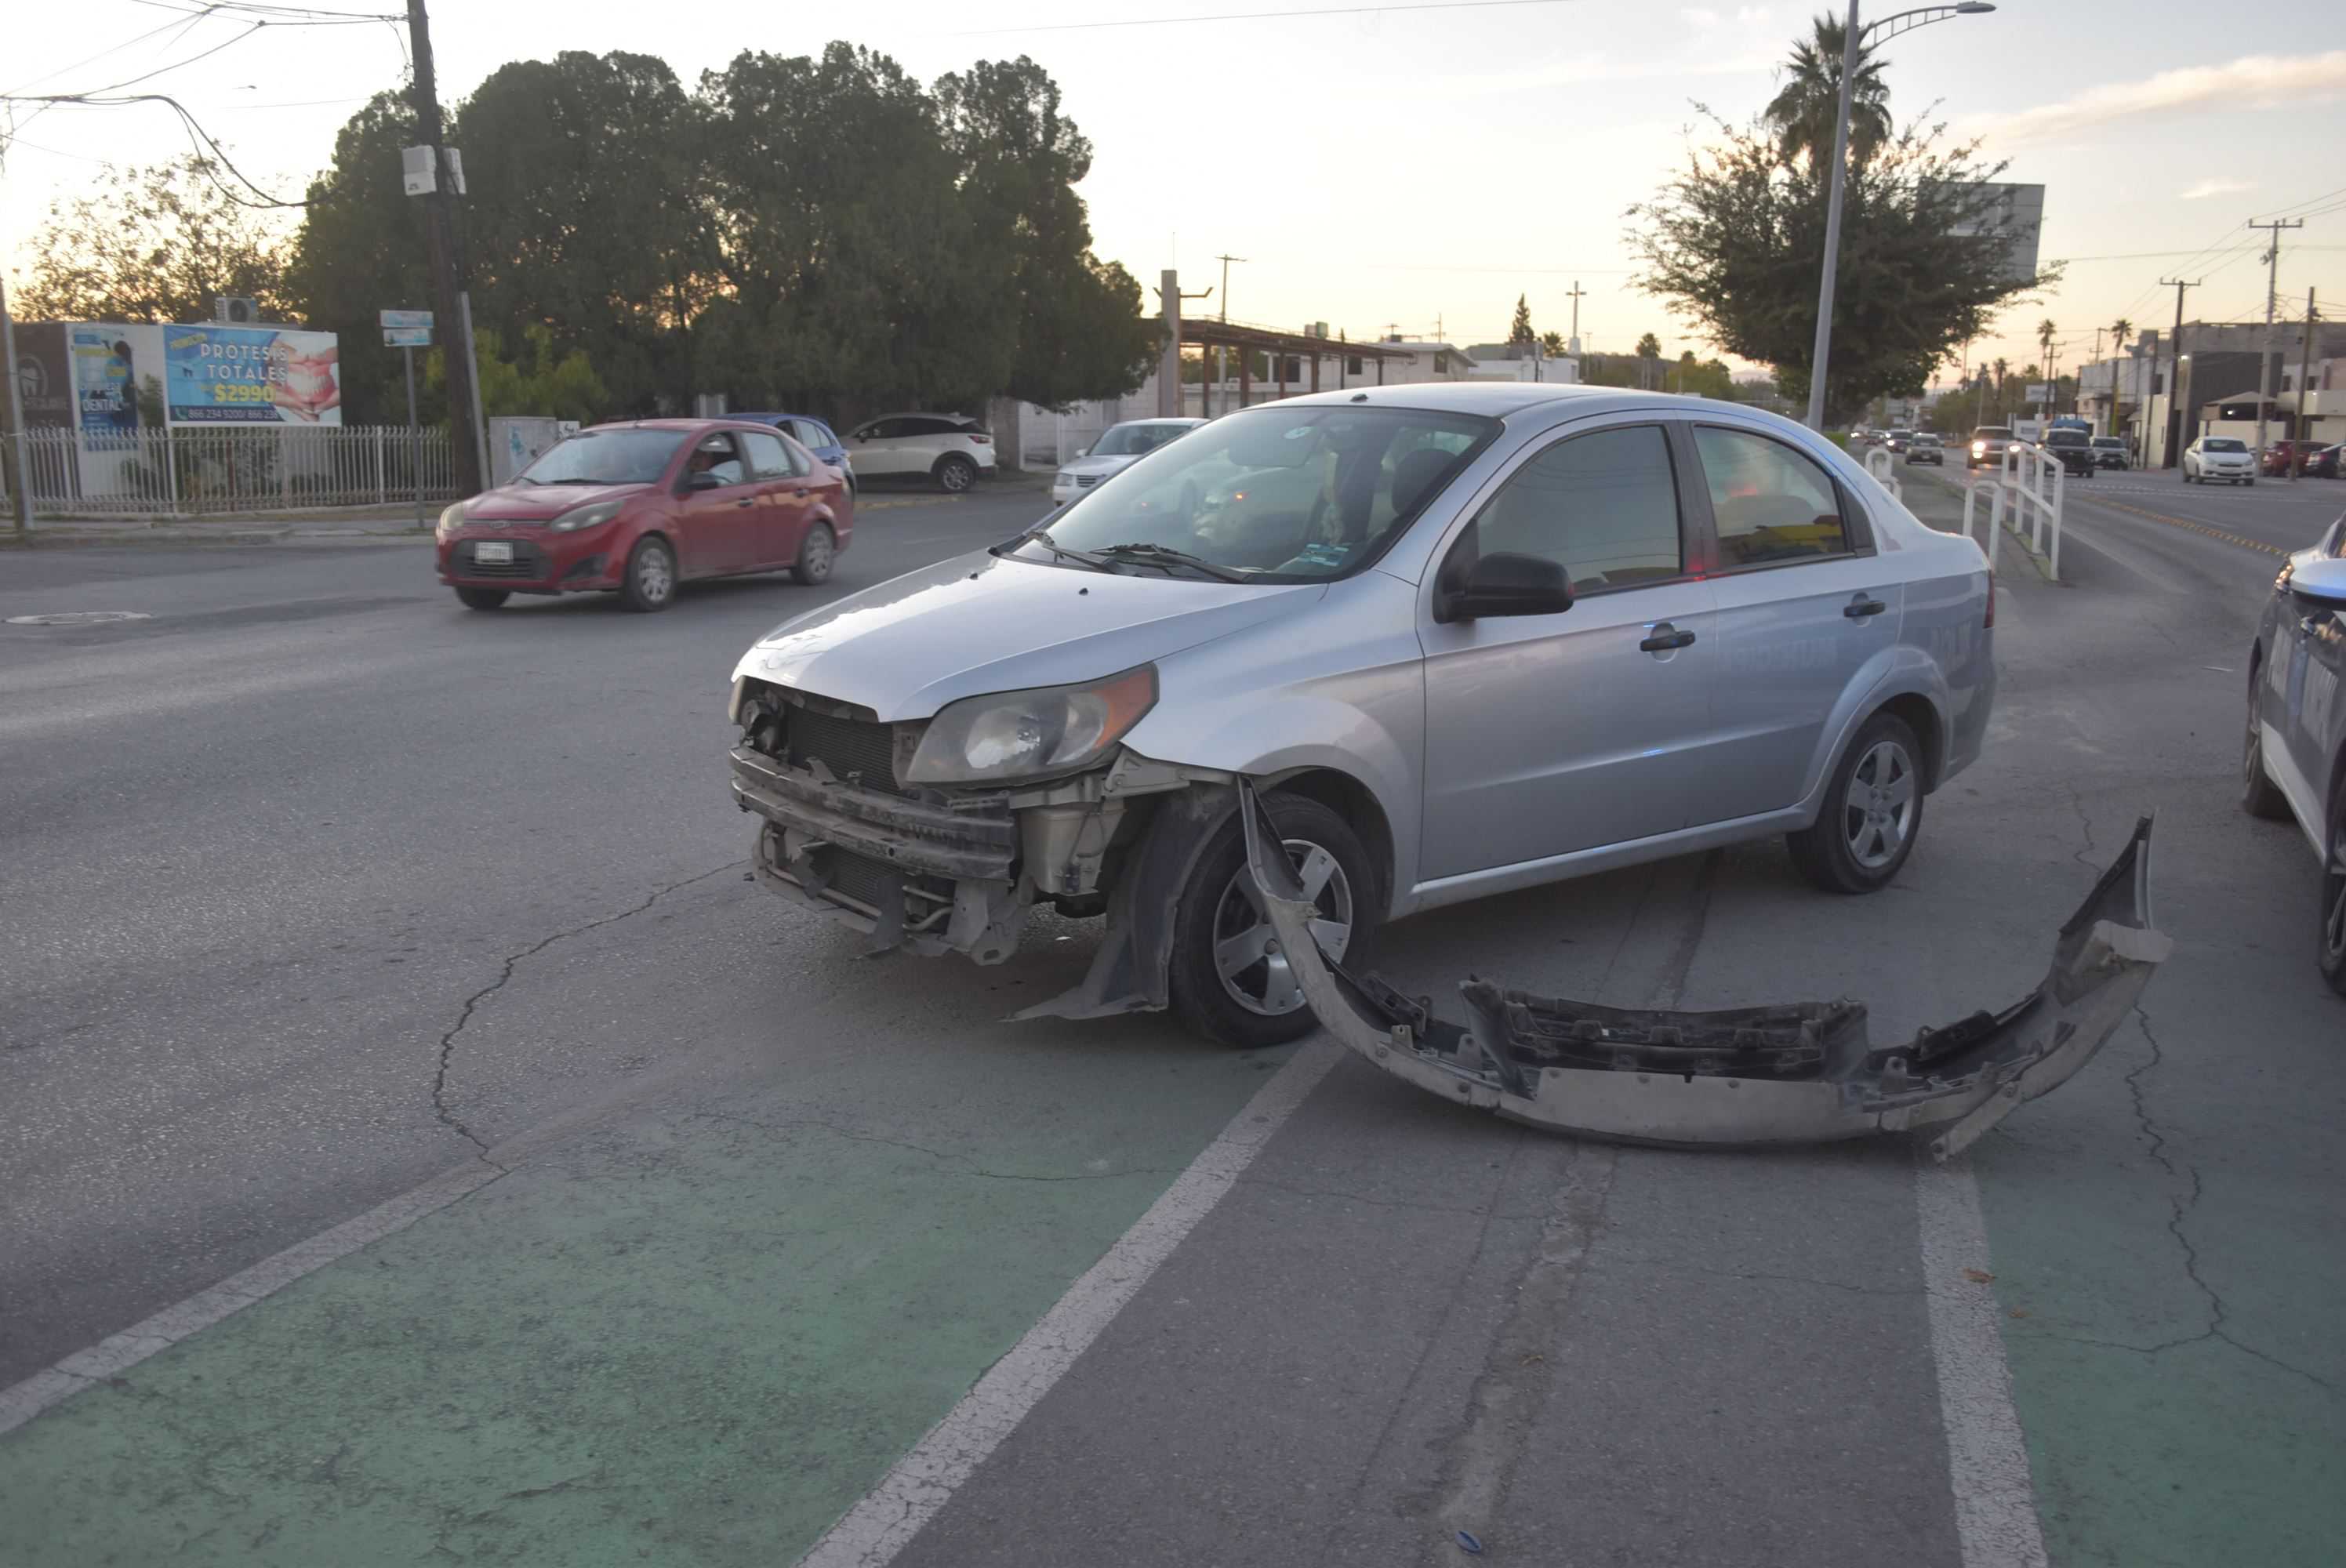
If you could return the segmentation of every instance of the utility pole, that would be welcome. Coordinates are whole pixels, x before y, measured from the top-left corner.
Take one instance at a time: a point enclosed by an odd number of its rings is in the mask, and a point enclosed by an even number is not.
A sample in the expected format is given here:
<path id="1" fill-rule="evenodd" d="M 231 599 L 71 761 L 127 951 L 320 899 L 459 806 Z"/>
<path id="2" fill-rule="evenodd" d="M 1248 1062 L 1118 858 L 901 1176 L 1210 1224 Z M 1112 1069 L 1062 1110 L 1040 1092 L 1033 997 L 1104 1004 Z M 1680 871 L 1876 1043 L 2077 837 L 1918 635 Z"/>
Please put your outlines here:
<path id="1" fill-rule="evenodd" d="M 442 145 L 444 126 L 437 96 L 425 0 L 408 0 L 407 10 L 413 66 L 413 101 L 422 144 L 430 150 L 433 187 L 424 196 L 430 258 L 437 320 L 454 329 L 442 348 L 450 409 L 453 459 L 458 488 L 469 496 L 486 488 L 485 437 L 481 423 L 469 297 L 464 275 L 464 253 L 454 202 L 454 163 Z"/>
<path id="2" fill-rule="evenodd" d="M 2265 336 L 2259 371 L 2259 407 L 2257 445 L 2257 467 L 2261 471 L 2267 443 L 2269 411 L 2272 394 L 2272 367 L 2276 355 L 2273 329 L 2277 304 L 2277 269 L 2280 231 L 2303 228 L 2303 219 L 2278 220 L 2264 224 L 2249 223 L 2248 227 L 2270 230 L 2272 237 L 2265 258 L 2269 267 L 2268 298 L 2265 322 Z"/>
<path id="3" fill-rule="evenodd" d="M 2315 290 L 2309 288 L 2305 321 L 2301 337 L 2300 373 L 2298 378 L 2290 461 L 2288 477 L 2292 484 L 2300 477 L 2305 459 L 2305 411 L 2309 390 L 2310 351 L 2317 321 Z"/>
<path id="4" fill-rule="evenodd" d="M 1843 208 L 1847 150 L 1855 74 L 1860 56 L 1862 36 L 1858 0 L 1851 0 L 1845 28 L 1844 52 L 1841 71 L 1817 321 L 1813 340 L 1806 425 L 1821 433 L 1824 428 L 1826 385 L 1841 226 Z"/>
<path id="5" fill-rule="evenodd" d="M 2073 396 L 2073 413 L 2082 413 L 2083 375 L 2085 366 L 2081 367 L 2078 376 L 2076 389 Z M 2095 330 L 2095 341 L 2091 365 L 2097 366 L 2100 362 L 2100 341 L 2105 329 L 2097 326 Z M 2115 404 L 2115 366 L 2111 374 L 2111 384 L 2110 402 Z M 2097 429 L 2106 421 L 2098 420 L 2095 423 Z"/>
<path id="6" fill-rule="evenodd" d="M 2159 285 L 2177 289 L 2174 325 L 2168 346 L 2168 372 L 2167 379 L 2169 400 L 2168 422 L 2163 435 L 2160 467 L 2175 467 L 2179 460 L 2182 408 L 2179 382 L 2179 342 L 2183 321 L 2184 291 L 2203 283 L 2205 279 L 2191 280 L 2160 279 Z M 2142 461 L 2147 465 L 2149 433 L 2147 398 L 2145 406 L 2144 437 L 2146 448 Z"/>
<path id="7" fill-rule="evenodd" d="M 1234 261 L 1243 263 L 1249 259 L 1222 254 L 1215 258 L 1222 263 L 1221 280 L 1221 293 L 1223 303 L 1219 311 L 1219 320 L 1226 325 L 1228 321 L 1228 279 L 1229 266 Z M 1217 343 L 1215 351 L 1215 382 L 1218 390 L 1226 373 L 1226 347 Z M 1209 418 L 1212 417 L 1210 407 L 1206 406 L 1205 394 L 1201 392 L 1201 414 Z"/>
<path id="8" fill-rule="evenodd" d="M 1578 311 L 1580 299 L 1586 296 L 1576 278 L 1567 297 L 1571 300 L 1571 331 L 1568 348 L 1575 353 L 1579 353 Z"/>
<path id="9" fill-rule="evenodd" d="M 5 271 L 0 271 L 0 358 L 5 358 L 5 409 L 14 473 L 8 487 L 14 524 L 20 543 L 28 543 L 30 528 L 30 486 L 29 453 L 21 400 L 21 386 L 13 321 L 6 305 Z"/>

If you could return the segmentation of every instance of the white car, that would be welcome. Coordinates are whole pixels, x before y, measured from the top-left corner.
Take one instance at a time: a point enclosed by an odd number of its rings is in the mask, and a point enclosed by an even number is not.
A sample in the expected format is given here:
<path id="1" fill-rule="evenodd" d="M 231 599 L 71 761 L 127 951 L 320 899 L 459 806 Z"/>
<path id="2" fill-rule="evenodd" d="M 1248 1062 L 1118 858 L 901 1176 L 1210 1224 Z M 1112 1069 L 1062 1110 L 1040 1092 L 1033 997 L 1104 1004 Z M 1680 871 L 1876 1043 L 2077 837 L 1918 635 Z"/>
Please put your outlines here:
<path id="1" fill-rule="evenodd" d="M 981 476 L 991 476 L 996 470 L 996 457 L 991 436 L 976 420 L 960 414 L 902 413 L 877 417 L 856 428 L 849 436 L 852 463 L 858 479 L 927 476 L 947 493 L 966 492 Z"/>
<path id="2" fill-rule="evenodd" d="M 2181 466 L 2185 483 L 2218 480 L 2252 485 L 2256 483 L 2254 456 L 2245 441 L 2236 437 L 2203 436 L 2192 442 L 2183 454 Z"/>
<path id="3" fill-rule="evenodd" d="M 1166 418 L 1123 422 L 1110 427 L 1079 455 L 1061 466 L 1054 476 L 1050 494 L 1054 505 L 1065 504 L 1148 453 L 1206 423 L 1200 418 Z"/>

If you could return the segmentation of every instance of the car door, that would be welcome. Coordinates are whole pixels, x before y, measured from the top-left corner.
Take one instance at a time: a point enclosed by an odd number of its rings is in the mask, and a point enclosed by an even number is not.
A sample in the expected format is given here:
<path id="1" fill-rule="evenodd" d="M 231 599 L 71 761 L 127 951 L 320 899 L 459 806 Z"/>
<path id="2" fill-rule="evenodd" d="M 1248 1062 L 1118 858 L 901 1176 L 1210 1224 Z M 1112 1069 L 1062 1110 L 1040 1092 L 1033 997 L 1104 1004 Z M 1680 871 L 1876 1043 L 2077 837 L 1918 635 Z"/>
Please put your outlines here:
<path id="1" fill-rule="evenodd" d="M 1419 626 L 1425 671 L 1426 737 L 1421 881 L 1434 880 L 1667 833 L 1686 823 L 1688 754 L 1708 728 L 1716 658 L 1711 588 L 1694 567 L 1681 501 L 1680 454 L 1663 423 L 1647 419 L 1566 433 L 1527 453 L 1452 543 L 1438 570 L 1454 580 L 1479 555 L 1532 555 L 1564 565 L 1576 601 L 1562 614 L 1437 623 L 1427 597 Z"/>
<path id="2" fill-rule="evenodd" d="M 784 565 L 795 560 L 809 506 L 806 475 L 811 464 L 779 432 L 741 432 L 740 438 L 749 457 L 757 504 L 751 512 L 753 522 L 752 554 L 745 565 Z"/>
<path id="3" fill-rule="evenodd" d="M 760 543 L 756 482 L 733 431 L 714 431 L 699 438 L 686 463 L 683 491 L 676 502 L 680 571 L 688 577 L 741 569 L 754 561 Z"/>
<path id="4" fill-rule="evenodd" d="M 906 426 L 911 423 L 902 416 L 872 421 L 859 431 L 850 456 L 861 474 L 892 476 L 914 471 L 907 448 Z"/>
<path id="5" fill-rule="evenodd" d="M 2310 813 L 2307 825 L 2318 846 L 2325 844 L 2322 819 L 2337 748 L 2345 721 L 2341 706 L 2346 703 L 2346 611 L 2335 603 L 2291 588 L 2277 634 L 2285 646 L 2275 649 L 2274 665 L 2287 658 L 2280 693 L 2269 695 L 2265 706 L 2268 716 L 2278 714 L 2277 730 L 2292 778 L 2282 782 L 2300 813 Z M 2346 520 L 2334 524 L 2320 548 L 2334 559 L 2346 550 Z"/>
<path id="6" fill-rule="evenodd" d="M 1759 431 L 1701 422 L 1690 430 L 1700 474 L 1695 485 L 1710 539 L 1719 641 L 1719 731 L 1694 782 L 1691 821 L 1702 825 L 1781 809 L 1803 798 L 1841 700 L 1868 662 L 1898 641 L 1904 601 L 1902 584 L 1875 548 L 1861 506 L 1820 463 L 1786 442 Z"/>

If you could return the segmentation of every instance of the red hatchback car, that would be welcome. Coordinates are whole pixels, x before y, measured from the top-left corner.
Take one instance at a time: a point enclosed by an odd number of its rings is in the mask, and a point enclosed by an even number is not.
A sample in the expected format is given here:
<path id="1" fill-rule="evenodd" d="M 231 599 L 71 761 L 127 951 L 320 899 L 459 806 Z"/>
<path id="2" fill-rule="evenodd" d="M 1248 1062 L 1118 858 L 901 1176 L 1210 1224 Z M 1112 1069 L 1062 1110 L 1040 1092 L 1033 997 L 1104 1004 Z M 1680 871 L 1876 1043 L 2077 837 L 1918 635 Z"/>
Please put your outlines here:
<path id="1" fill-rule="evenodd" d="M 720 420 L 648 420 L 591 427 L 556 443 L 506 484 L 448 507 L 437 528 L 437 573 L 467 607 L 496 609 L 512 595 L 616 590 L 631 610 L 665 609 L 683 580 L 790 569 L 802 584 L 823 583 L 851 539 L 853 502 L 842 474 L 771 426 Z"/>

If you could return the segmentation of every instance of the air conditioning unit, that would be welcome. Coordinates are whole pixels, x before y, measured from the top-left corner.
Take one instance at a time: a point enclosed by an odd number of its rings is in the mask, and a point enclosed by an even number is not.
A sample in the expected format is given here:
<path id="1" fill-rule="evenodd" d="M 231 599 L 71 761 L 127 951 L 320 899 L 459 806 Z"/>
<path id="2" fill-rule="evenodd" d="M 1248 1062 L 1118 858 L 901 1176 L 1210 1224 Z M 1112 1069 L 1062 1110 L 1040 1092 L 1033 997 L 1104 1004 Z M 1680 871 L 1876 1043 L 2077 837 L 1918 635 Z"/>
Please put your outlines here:
<path id="1" fill-rule="evenodd" d="M 245 297 L 215 296 L 215 321 L 221 323 L 242 326 L 257 324 L 261 320 L 256 299 Z"/>

